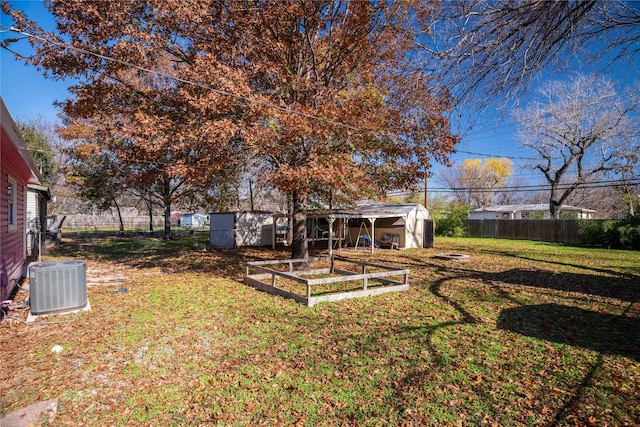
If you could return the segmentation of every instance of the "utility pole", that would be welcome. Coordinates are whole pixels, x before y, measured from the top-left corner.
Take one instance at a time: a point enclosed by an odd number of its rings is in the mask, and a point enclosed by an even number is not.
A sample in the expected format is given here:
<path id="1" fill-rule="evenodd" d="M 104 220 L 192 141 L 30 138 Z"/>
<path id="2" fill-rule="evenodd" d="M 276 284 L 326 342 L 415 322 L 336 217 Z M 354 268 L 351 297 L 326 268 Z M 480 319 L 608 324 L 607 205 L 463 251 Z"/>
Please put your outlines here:
<path id="1" fill-rule="evenodd" d="M 252 212 L 254 209 L 253 189 L 253 180 L 251 179 L 249 179 L 249 183 L 250 199 L 250 206 Z"/>
<path id="2" fill-rule="evenodd" d="M 429 170 L 427 165 L 425 165 L 425 175 L 424 194 L 424 204 L 425 208 L 429 209 L 428 194 L 428 186 Z"/>

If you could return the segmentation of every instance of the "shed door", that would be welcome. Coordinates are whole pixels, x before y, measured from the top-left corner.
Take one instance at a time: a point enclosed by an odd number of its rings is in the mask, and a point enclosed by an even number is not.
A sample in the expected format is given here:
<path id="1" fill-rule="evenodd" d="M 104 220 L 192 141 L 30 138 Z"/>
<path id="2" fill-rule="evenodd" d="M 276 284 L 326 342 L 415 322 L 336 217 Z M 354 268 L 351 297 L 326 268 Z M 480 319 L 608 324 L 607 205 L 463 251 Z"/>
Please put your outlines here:
<path id="1" fill-rule="evenodd" d="M 212 213 L 210 216 L 210 244 L 212 247 L 235 248 L 235 235 L 234 231 L 235 221 L 235 213 Z"/>
<path id="2" fill-rule="evenodd" d="M 434 246 L 435 227 L 433 219 L 424 220 L 424 236 L 423 247 L 428 248 L 433 248 Z"/>

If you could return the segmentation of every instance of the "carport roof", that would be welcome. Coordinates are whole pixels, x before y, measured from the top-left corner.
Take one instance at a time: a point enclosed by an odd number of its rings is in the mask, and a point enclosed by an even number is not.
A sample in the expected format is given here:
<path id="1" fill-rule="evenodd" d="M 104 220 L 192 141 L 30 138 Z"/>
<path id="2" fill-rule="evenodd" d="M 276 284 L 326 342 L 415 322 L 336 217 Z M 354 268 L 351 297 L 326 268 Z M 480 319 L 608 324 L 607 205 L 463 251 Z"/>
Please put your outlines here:
<path id="1" fill-rule="evenodd" d="M 407 217 L 412 211 L 417 210 L 417 217 L 420 219 L 428 219 L 428 210 L 419 204 L 409 204 L 387 205 L 377 204 L 364 206 L 348 210 L 339 209 L 335 210 L 316 210 L 308 212 L 307 217 L 312 218 L 352 218 L 356 219 L 381 218 Z"/>

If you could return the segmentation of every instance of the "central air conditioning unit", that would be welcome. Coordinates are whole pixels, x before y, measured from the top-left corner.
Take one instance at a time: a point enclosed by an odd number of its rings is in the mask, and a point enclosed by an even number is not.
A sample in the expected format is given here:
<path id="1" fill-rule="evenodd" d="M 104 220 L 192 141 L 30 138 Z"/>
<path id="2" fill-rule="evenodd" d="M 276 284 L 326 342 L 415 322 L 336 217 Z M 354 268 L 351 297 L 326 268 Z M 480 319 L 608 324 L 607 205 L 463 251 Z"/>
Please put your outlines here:
<path id="1" fill-rule="evenodd" d="M 31 313 L 35 315 L 48 314 L 81 309 L 87 305 L 86 264 L 85 260 L 71 260 L 67 261 L 46 262 L 39 265 L 32 265 L 29 270 L 30 292 L 30 303 Z"/>

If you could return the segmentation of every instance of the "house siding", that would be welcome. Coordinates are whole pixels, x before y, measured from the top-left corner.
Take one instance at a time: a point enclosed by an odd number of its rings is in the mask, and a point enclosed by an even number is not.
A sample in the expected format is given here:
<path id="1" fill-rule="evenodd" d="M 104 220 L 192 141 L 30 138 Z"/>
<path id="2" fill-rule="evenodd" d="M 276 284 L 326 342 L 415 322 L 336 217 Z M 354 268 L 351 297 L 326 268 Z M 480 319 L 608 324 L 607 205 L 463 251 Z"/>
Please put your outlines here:
<path id="1" fill-rule="evenodd" d="M 41 185 L 42 178 L 35 163 L 24 142 L 17 127 L 0 96 L 0 215 L 0 300 L 5 300 L 12 292 L 22 277 L 26 258 L 26 223 L 26 202 L 27 184 Z M 9 202 L 8 187 L 10 181 L 14 187 L 15 201 L 11 224 L 9 224 Z"/>
<path id="2" fill-rule="evenodd" d="M 24 231 L 24 223 L 26 183 L 19 175 L 17 171 L 3 156 L 1 160 L 0 187 L 0 214 L 2 219 L 1 223 L 0 238 L 0 297 L 3 301 L 10 295 L 17 282 L 21 279 L 25 258 L 25 251 L 24 244 L 25 240 Z M 16 182 L 16 227 L 9 228 L 7 223 L 8 215 L 8 189 L 9 177 Z"/>
<path id="3" fill-rule="evenodd" d="M 37 191 L 28 190 L 27 193 L 26 207 L 27 215 L 26 219 L 27 223 L 27 230 L 33 230 L 38 229 L 38 221 L 40 217 L 40 197 Z"/>

